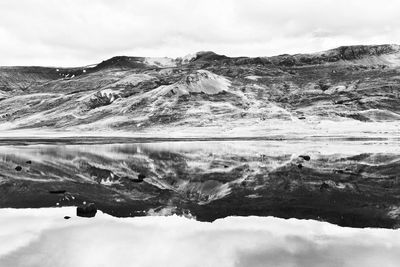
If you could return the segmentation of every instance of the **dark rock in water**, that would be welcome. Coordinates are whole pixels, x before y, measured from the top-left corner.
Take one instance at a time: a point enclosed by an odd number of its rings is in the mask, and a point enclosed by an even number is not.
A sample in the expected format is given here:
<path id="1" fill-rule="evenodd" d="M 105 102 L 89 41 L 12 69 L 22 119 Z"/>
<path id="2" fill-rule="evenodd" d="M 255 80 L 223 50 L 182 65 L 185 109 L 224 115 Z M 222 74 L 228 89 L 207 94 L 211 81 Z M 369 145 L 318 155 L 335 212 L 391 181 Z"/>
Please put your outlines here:
<path id="1" fill-rule="evenodd" d="M 301 168 L 302 170 L 303 166 L 302 164 L 298 164 L 297 166 L 300 170 Z"/>
<path id="2" fill-rule="evenodd" d="M 20 166 L 16 166 L 15 169 L 17 171 L 21 171 L 22 169 L 22 167 Z"/>
<path id="3" fill-rule="evenodd" d="M 323 182 L 320 187 L 320 190 L 321 192 L 326 190 L 330 188 L 330 187 L 327 183 Z"/>
<path id="4" fill-rule="evenodd" d="M 303 158 L 304 160 L 309 161 L 310 160 L 310 156 L 306 155 L 300 155 L 299 157 Z"/>
<path id="5" fill-rule="evenodd" d="M 144 178 L 145 178 L 147 177 L 143 174 L 139 174 L 137 178 L 138 179 L 132 180 L 135 182 L 143 182 Z"/>
<path id="6" fill-rule="evenodd" d="M 304 120 L 307 119 L 303 116 L 297 118 L 300 120 Z"/>
<path id="7" fill-rule="evenodd" d="M 228 166 L 226 165 L 224 165 L 224 168 L 228 168 Z"/>
<path id="8" fill-rule="evenodd" d="M 33 161 L 29 160 L 25 162 L 28 164 L 32 164 L 32 162 Z"/>
<path id="9" fill-rule="evenodd" d="M 97 208 L 94 203 L 89 203 L 77 207 L 77 216 L 82 217 L 93 217 L 95 216 L 97 212 Z"/>
<path id="10" fill-rule="evenodd" d="M 66 193 L 66 190 L 50 190 L 49 193 L 52 194 L 62 194 Z"/>
<path id="11" fill-rule="evenodd" d="M 336 172 L 340 174 L 343 174 L 345 172 L 342 170 L 337 170 Z"/>
<path id="12" fill-rule="evenodd" d="M 68 216 L 64 216 L 64 219 L 70 219 L 72 217 Z"/>

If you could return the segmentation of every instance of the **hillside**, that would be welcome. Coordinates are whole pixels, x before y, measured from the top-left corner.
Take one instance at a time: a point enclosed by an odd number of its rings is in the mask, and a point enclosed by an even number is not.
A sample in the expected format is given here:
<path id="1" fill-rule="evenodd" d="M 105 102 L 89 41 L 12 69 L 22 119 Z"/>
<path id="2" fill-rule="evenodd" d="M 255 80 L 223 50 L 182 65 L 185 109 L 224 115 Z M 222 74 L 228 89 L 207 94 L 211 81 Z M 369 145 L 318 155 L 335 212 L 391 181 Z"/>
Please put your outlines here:
<path id="1" fill-rule="evenodd" d="M 379 45 L 375 46 L 348 46 L 312 54 L 283 55 L 257 58 L 239 57 L 233 58 L 211 52 L 201 52 L 189 57 L 173 59 L 118 56 L 94 65 L 76 68 L 22 67 L 0 67 L 0 130 L 4 133 L 45 133 L 87 135 L 95 133 L 99 135 L 106 134 L 163 137 L 259 137 L 272 136 L 299 137 L 304 136 L 389 137 L 398 136 L 400 123 L 400 45 Z"/>

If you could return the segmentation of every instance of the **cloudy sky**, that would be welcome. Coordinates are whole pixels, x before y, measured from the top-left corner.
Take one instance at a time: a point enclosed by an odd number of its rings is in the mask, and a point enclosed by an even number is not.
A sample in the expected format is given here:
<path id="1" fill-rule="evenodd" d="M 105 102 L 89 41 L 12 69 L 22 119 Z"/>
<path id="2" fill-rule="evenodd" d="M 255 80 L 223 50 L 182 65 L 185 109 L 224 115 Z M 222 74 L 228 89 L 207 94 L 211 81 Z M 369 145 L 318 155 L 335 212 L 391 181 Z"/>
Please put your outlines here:
<path id="1" fill-rule="evenodd" d="M 26 65 L 77 66 L 95 63 L 116 55 L 155 56 L 177 57 L 199 51 L 210 50 L 230 56 L 267 56 L 285 53 L 314 52 L 343 45 L 360 44 L 400 43 L 400 21 L 399 17 L 400 1 L 396 0 L 215 0 L 84 0 L 0 0 L 0 65 Z"/>
<path id="2" fill-rule="evenodd" d="M 365 228 L 345 228 L 322 222 L 310 220 L 282 219 L 271 217 L 229 217 L 217 220 L 211 223 L 192 220 L 176 216 L 152 216 L 129 218 L 118 218 L 98 212 L 95 218 L 88 219 L 76 217 L 75 207 L 27 209 L 2 209 L 0 220 L 0 236 L 9 242 L 0 242 L 0 266 L 34 266 L 38 267 L 73 266 L 171 266 L 178 267 L 182 266 L 255 267 L 263 267 L 267 266 L 282 267 L 294 266 L 299 267 L 321 266 L 328 267 L 398 267 L 400 260 L 400 230 Z M 63 218 L 66 214 L 72 218 L 66 222 Z"/>

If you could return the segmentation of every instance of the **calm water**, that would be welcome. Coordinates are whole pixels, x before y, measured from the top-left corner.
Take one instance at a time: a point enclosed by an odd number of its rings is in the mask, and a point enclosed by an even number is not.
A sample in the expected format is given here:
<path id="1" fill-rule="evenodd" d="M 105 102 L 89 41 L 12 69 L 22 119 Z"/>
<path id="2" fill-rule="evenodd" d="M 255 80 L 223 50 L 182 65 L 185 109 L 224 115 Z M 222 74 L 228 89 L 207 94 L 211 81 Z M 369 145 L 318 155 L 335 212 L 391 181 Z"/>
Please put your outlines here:
<path id="1" fill-rule="evenodd" d="M 47 142 L 43 144 L 36 142 L 27 144 L 4 142 L 0 147 L 0 207 L 43 207 L 79 205 L 83 202 L 93 202 L 103 211 L 116 216 L 133 216 L 182 214 L 205 222 L 232 215 L 250 215 L 307 218 L 329 221 L 341 225 L 360 227 L 368 226 L 397 227 L 400 221 L 400 150 L 397 142 L 379 141 L 326 141 L 301 142 L 279 141 L 205 141 L 187 142 L 173 142 L 106 144 Z"/>

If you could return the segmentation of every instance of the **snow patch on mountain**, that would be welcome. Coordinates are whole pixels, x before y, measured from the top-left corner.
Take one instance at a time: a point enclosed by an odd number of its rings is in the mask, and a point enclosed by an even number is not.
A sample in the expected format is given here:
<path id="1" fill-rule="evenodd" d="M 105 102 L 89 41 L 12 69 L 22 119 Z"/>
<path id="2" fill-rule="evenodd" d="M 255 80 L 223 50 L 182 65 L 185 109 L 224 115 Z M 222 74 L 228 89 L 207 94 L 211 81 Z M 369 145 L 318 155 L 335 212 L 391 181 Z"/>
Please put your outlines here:
<path id="1" fill-rule="evenodd" d="M 165 57 L 146 57 L 144 60 L 145 63 L 149 65 L 160 67 L 174 67 L 178 64 L 176 64 L 176 60 L 171 58 Z"/>
<path id="2" fill-rule="evenodd" d="M 185 55 L 187 56 L 182 57 L 182 63 L 188 63 L 192 60 L 197 57 L 197 53 L 192 53 L 190 54 Z"/>
<path id="3" fill-rule="evenodd" d="M 251 80 L 256 81 L 261 78 L 263 77 L 255 75 L 249 75 L 251 76 L 247 76 L 244 78 Z"/>

